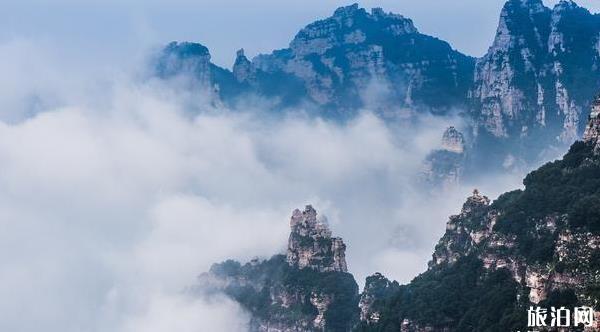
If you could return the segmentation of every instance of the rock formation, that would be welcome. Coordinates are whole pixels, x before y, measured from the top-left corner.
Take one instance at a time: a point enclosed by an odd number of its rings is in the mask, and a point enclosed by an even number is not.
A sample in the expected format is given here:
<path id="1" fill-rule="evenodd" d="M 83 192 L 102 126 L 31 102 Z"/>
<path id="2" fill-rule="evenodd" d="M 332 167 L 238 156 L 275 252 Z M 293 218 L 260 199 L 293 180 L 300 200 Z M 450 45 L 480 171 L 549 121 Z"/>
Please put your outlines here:
<path id="1" fill-rule="evenodd" d="M 527 330 L 526 311 L 531 305 L 546 308 L 563 306 L 572 310 L 580 305 L 595 308 L 595 325 L 586 327 L 585 331 L 600 331 L 598 304 L 600 300 L 600 201 L 597 190 L 600 179 L 600 157 L 597 152 L 599 103 L 594 103 L 584 141 L 575 142 L 562 160 L 547 164 L 527 176 L 524 181 L 525 189 L 505 193 L 492 203 L 490 199 L 475 190 L 472 196 L 468 198 L 459 214 L 451 217 L 447 224 L 445 233 L 436 246 L 428 270 L 409 283 L 391 292 L 379 292 L 377 296 L 369 296 L 367 301 L 361 301 L 361 331 L 397 330 L 402 331 L 442 331 Z M 377 280 L 386 280 L 378 275 Z"/>
<path id="2" fill-rule="evenodd" d="M 365 108 L 387 119 L 410 119 L 425 114 L 446 115 L 456 110 L 463 110 L 469 125 L 469 154 L 463 174 L 510 170 L 538 163 L 553 149 L 565 148 L 583 132 L 588 108 L 600 86 L 600 18 L 570 1 L 561 1 L 553 8 L 546 7 L 541 0 L 508 0 L 502 10 L 495 38 L 487 53 L 482 58 L 474 59 L 454 50 L 446 42 L 420 33 L 410 19 L 375 8 L 369 12 L 355 4 L 337 9 L 332 16 L 312 23 L 301 29 L 286 48 L 257 56 L 250 61 L 240 49 L 232 71 L 211 64 L 208 50 L 200 44 L 184 43 L 171 43 L 164 49 L 156 66 L 158 77 L 169 77 L 181 71 L 195 74 L 201 86 L 206 86 L 227 105 L 234 107 L 241 96 L 256 95 L 268 99 L 274 110 L 279 111 L 309 104 L 315 108 L 319 116 L 345 120 Z"/>
<path id="3" fill-rule="evenodd" d="M 465 167 L 465 140 L 463 134 L 454 127 L 447 128 L 442 137 L 441 148 L 433 151 L 426 157 L 423 166 L 423 179 L 426 185 L 435 188 L 441 187 L 446 188 L 457 185 L 462 177 L 462 173 Z"/>
<path id="4" fill-rule="evenodd" d="M 358 299 L 358 287 L 352 275 L 347 273 L 345 258 L 345 246 L 342 239 L 333 237 L 324 219 L 317 218 L 317 213 L 311 206 L 307 206 L 304 211 L 294 210 L 291 220 L 291 230 L 287 255 L 276 255 L 268 260 L 255 260 L 243 265 L 232 260 L 213 265 L 209 272 L 200 276 L 194 291 L 203 294 L 215 292 L 223 292 L 240 303 L 252 316 L 248 330 L 252 332 L 275 332 L 350 331 L 359 319 Z"/>
<path id="5" fill-rule="evenodd" d="M 600 84 L 600 18 L 570 1 L 561 1 L 552 9 L 545 7 L 542 0 L 509 0 L 503 8 L 494 41 L 485 56 L 477 60 L 474 85 L 470 95 L 477 134 L 496 138 L 496 144 L 505 144 L 511 149 L 509 142 L 518 142 L 527 146 L 529 150 L 542 151 L 550 145 L 570 144 L 579 136 L 584 127 L 587 110 Z M 482 149 L 489 149 L 490 143 L 480 142 Z"/>
<path id="6" fill-rule="evenodd" d="M 442 149 L 448 151 L 460 154 L 464 152 L 465 146 L 465 141 L 462 133 L 458 131 L 455 127 L 451 126 L 444 132 L 442 139 Z"/>
<path id="7" fill-rule="evenodd" d="M 255 73 L 255 68 L 245 55 L 244 49 L 239 49 L 237 53 L 236 59 L 233 68 L 233 74 L 238 83 L 252 82 L 256 80 Z"/>
<path id="8" fill-rule="evenodd" d="M 331 17 L 310 24 L 300 31 L 292 41 L 289 48 L 256 57 L 253 62 L 258 69 L 271 75 L 289 74 L 301 80 L 309 98 L 319 105 L 335 107 L 337 113 L 365 106 L 387 108 L 388 116 L 398 104 L 416 108 L 422 107 L 437 112 L 444 112 L 454 106 L 463 105 L 473 68 L 473 60 L 453 50 L 447 43 L 419 33 L 411 20 L 399 15 L 384 12 L 381 8 L 375 8 L 369 13 L 356 4 L 337 9 Z M 368 92 L 375 88 L 388 91 L 388 95 L 375 97 Z"/>
<path id="9" fill-rule="evenodd" d="M 588 123 L 584 132 L 583 138 L 584 142 L 597 143 L 600 136 L 600 96 L 597 96 L 592 105 L 592 109 L 589 116 Z"/>
<path id="10" fill-rule="evenodd" d="M 162 78 L 170 78 L 179 75 L 186 75 L 195 80 L 203 87 L 209 87 L 212 85 L 211 74 L 211 57 L 208 48 L 198 43 L 180 42 L 172 42 L 166 46 L 156 61 L 155 67 L 158 76 Z"/>
<path id="11" fill-rule="evenodd" d="M 341 238 L 332 237 L 325 218 L 317 218 L 317 213 L 312 206 L 308 205 L 304 211 L 295 210 L 291 218 L 291 230 L 287 252 L 287 261 L 290 266 L 300 269 L 309 268 L 322 272 L 347 272 L 347 267 L 345 257 L 345 253 L 346 247 Z"/>

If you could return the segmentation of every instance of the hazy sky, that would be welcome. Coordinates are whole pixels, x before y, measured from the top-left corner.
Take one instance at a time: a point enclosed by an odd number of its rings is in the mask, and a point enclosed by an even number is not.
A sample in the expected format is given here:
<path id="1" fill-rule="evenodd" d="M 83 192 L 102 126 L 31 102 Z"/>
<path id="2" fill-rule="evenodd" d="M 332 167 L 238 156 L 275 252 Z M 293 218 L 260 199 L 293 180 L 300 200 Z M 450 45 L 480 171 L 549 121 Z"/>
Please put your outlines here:
<path id="1" fill-rule="evenodd" d="M 329 16 L 336 7 L 349 4 L 353 1 L 329 0 L 313 0 L 291 1 L 267 0 L 244 1 L 238 0 L 150 0 L 146 1 L 136 0 L 81 0 L 23 0 L 4 2 L 0 18 L 0 39 L 20 38 L 41 39 L 51 43 L 64 44 L 64 48 L 72 52 L 94 52 L 103 57 L 117 56 L 125 58 L 140 45 L 158 45 L 173 40 L 188 40 L 201 42 L 209 47 L 216 63 L 229 67 L 234 59 L 235 50 L 244 47 L 250 56 L 286 46 L 300 28 L 316 19 Z M 449 41 L 456 48 L 470 55 L 479 56 L 483 54 L 493 38 L 501 8 L 505 0 L 361 0 L 360 4 L 365 7 L 382 7 L 386 10 L 402 14 L 413 19 L 417 27 L 423 32 Z M 596 0 L 579 0 L 579 4 L 595 12 L 600 11 L 600 2 Z M 546 0 L 546 5 L 554 5 L 558 0 Z"/>

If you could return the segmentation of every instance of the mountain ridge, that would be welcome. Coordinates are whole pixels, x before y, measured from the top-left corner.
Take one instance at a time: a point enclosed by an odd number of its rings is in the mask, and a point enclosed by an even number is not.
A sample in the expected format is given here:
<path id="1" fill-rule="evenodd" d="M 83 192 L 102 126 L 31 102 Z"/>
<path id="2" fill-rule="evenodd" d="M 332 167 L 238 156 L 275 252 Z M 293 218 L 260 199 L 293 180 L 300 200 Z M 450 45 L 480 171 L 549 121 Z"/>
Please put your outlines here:
<path id="1" fill-rule="evenodd" d="M 508 0 L 502 9 L 495 38 L 487 53 L 480 58 L 473 58 L 454 49 L 445 41 L 420 33 L 409 18 L 377 8 L 368 11 L 355 4 L 338 8 L 331 16 L 308 24 L 297 33 L 287 47 L 249 59 L 240 49 L 231 70 L 215 66 L 203 54 L 190 71 L 189 59 L 180 56 L 190 44 L 169 44 L 158 58 L 180 58 L 184 65 L 175 68 L 192 73 L 213 96 L 233 108 L 257 96 L 270 101 L 266 107 L 278 112 L 303 108 L 317 116 L 336 119 L 350 119 L 366 108 L 389 121 L 411 121 L 425 114 L 443 117 L 457 112 L 464 123 L 465 155 L 460 161 L 460 177 L 475 177 L 497 171 L 504 172 L 539 164 L 556 150 L 566 149 L 583 131 L 588 110 L 596 91 L 600 88 L 600 15 L 593 14 L 571 1 L 562 1 L 552 8 L 546 7 L 541 0 Z M 433 176 L 443 180 L 446 173 Z"/>

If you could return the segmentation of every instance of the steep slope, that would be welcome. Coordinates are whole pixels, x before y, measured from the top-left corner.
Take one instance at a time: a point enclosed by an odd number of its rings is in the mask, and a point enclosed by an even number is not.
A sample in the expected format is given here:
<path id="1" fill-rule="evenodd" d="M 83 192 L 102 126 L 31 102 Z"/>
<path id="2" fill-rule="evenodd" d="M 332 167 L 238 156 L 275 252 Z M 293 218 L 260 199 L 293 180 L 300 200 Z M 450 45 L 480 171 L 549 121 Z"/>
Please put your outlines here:
<path id="1" fill-rule="evenodd" d="M 511 154 L 525 159 L 534 160 L 550 145 L 570 144 L 580 135 L 585 123 L 586 112 L 600 86 L 600 16 L 591 14 L 571 1 L 562 1 L 552 9 L 546 8 L 541 0 L 509 0 L 503 8 L 494 42 L 485 56 L 478 60 L 476 65 L 474 87 L 470 94 L 472 114 L 478 136 L 475 143 L 475 154 L 484 155 L 483 151 L 492 148 L 497 158 L 501 159 Z M 477 161 L 485 162 L 484 157 Z"/>
<path id="2" fill-rule="evenodd" d="M 423 107 L 437 113 L 444 113 L 450 108 L 464 105 L 473 70 L 474 60 L 452 49 L 446 42 L 419 33 L 410 19 L 375 8 L 369 13 L 356 4 L 337 9 L 331 17 L 310 24 L 300 31 L 292 41 L 289 48 L 276 51 L 269 55 L 258 56 L 253 62 L 254 67 L 268 76 L 290 74 L 302 81 L 309 98 L 320 105 L 334 108 L 336 112 L 346 112 L 366 105 L 391 109 L 398 106 L 418 108 Z"/>
<path id="3" fill-rule="evenodd" d="M 527 308 L 531 305 L 539 305 L 546 308 L 564 306 L 571 309 L 582 304 L 596 309 L 597 323 L 600 316 L 600 133 L 600 99 L 596 100 L 583 141 L 575 142 L 562 160 L 549 163 L 528 175 L 524 181 L 525 189 L 506 193 L 490 204 L 490 200 L 476 191 L 465 203 L 460 214 L 450 218 L 445 234 L 436 247 L 428 270 L 400 289 L 371 296 L 370 306 L 362 310 L 370 313 L 361 323 L 361 331 L 506 331 L 526 330 Z"/>
<path id="4" fill-rule="evenodd" d="M 291 231 L 286 255 L 276 255 L 265 261 L 255 260 L 245 265 L 232 261 L 214 265 L 209 272 L 201 275 L 195 289 L 199 293 L 219 291 L 228 295 L 244 306 L 253 315 L 248 331 L 273 332 L 337 331 L 349 331 L 358 320 L 358 287 L 352 275 L 347 272 L 345 257 L 345 246 L 341 238 L 331 237 L 331 233 L 323 218 L 317 218 L 317 213 L 310 205 L 304 211 L 294 210 L 291 220 Z"/>
<path id="5" fill-rule="evenodd" d="M 203 45 L 198 43 L 182 42 L 170 42 L 153 60 L 154 74 L 161 79 L 171 79 L 182 78 L 186 79 L 190 89 L 207 92 L 211 96 L 214 101 L 219 103 L 224 102 L 230 103 L 247 90 L 246 86 L 239 83 L 231 72 L 213 64 L 209 50 Z"/>

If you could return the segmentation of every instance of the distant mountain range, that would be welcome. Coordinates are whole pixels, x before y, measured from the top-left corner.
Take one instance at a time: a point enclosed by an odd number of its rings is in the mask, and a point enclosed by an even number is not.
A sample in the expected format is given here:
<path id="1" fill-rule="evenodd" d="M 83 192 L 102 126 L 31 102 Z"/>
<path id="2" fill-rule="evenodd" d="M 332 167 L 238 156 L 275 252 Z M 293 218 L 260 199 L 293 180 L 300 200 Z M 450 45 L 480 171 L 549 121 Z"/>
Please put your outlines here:
<path id="1" fill-rule="evenodd" d="M 259 96 L 269 100 L 273 110 L 282 111 L 298 107 L 314 110 L 316 115 L 338 119 L 349 119 L 362 109 L 368 109 L 391 121 L 408 121 L 426 112 L 439 116 L 457 113 L 462 115 L 467 125 L 465 136 L 465 155 L 461 167 L 468 170 L 460 174 L 474 174 L 480 169 L 493 170 L 531 164 L 544 159 L 546 153 L 554 148 L 565 148 L 582 134 L 589 106 L 600 86 L 600 17 L 570 1 L 564 0 L 551 9 L 544 6 L 542 0 L 509 0 L 501 12 L 498 29 L 492 45 L 482 58 L 474 58 L 456 51 L 445 41 L 420 33 L 410 19 L 375 8 L 369 12 L 355 4 L 337 9 L 331 17 L 311 23 L 297 33 L 287 48 L 260 55 L 250 61 L 240 49 L 231 71 L 211 64 L 209 50 L 200 44 L 184 42 L 170 44 L 156 57 L 155 66 L 157 76 L 167 78 L 190 73 L 198 83 L 193 87 L 206 89 L 219 101 L 235 108 L 246 96 Z"/>

